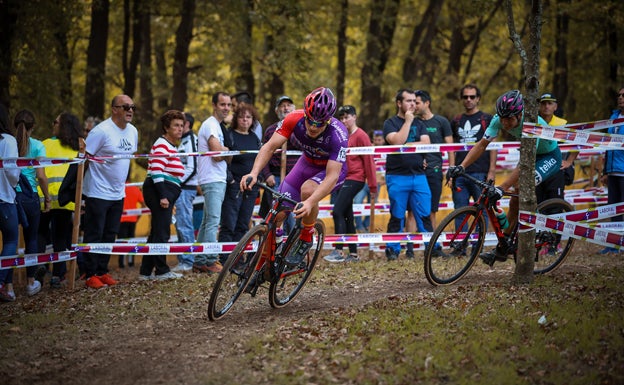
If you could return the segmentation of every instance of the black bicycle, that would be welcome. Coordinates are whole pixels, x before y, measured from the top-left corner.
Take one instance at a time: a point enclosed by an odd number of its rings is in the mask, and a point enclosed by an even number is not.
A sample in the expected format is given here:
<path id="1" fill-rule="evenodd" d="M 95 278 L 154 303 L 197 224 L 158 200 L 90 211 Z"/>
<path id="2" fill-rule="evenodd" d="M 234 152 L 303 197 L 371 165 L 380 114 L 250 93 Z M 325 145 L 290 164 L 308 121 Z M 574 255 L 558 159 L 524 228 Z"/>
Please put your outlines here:
<path id="1" fill-rule="evenodd" d="M 486 237 L 486 214 L 493 226 L 498 243 L 505 245 L 506 252 L 516 259 L 518 235 L 518 223 L 508 237 L 504 232 L 497 218 L 496 203 L 500 196 L 492 181 L 485 182 L 477 179 L 468 174 L 461 175 L 475 183 L 482 189 L 481 197 L 472 205 L 458 208 L 445 217 L 435 230 L 424 252 L 424 269 L 427 280 L 433 285 L 448 285 L 456 282 L 464 276 L 473 266 L 482 250 Z M 553 232 L 538 230 L 535 237 L 535 255 L 534 274 L 543 274 L 553 271 L 563 263 L 571 251 L 575 240 L 567 236 L 562 236 Z M 563 199 L 553 198 L 540 203 L 536 208 L 539 213 L 550 215 L 573 211 L 573 206 Z M 504 197 L 514 195 L 504 191 Z M 484 261 L 491 265 L 495 260 Z"/>
<path id="2" fill-rule="evenodd" d="M 214 321 L 222 317 L 229 311 L 240 296 L 245 293 L 255 296 L 259 288 L 268 282 L 269 302 L 273 308 L 281 308 L 291 302 L 299 293 L 309 278 L 312 272 L 323 247 L 325 232 L 323 221 L 317 220 L 314 227 L 313 245 L 305 258 L 299 265 L 292 267 L 286 264 L 284 259 L 299 237 L 302 228 L 301 221 L 297 221 L 294 227 L 283 241 L 277 240 L 277 217 L 280 212 L 286 212 L 292 209 L 283 203 L 287 202 L 295 206 L 299 203 L 262 183 L 256 183 L 267 193 L 271 193 L 273 198 L 272 206 L 263 221 L 249 230 L 238 243 L 234 250 L 230 254 L 213 287 L 208 306 L 208 316 L 210 320 Z"/>

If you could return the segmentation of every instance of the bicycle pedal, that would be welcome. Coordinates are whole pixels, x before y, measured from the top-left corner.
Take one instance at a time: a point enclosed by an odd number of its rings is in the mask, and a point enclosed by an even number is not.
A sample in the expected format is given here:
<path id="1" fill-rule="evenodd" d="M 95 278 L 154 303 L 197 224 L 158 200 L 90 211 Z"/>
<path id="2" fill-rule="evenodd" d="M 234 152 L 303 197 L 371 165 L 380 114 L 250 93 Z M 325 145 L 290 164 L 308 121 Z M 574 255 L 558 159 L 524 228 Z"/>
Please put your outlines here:
<path id="1" fill-rule="evenodd" d="M 459 256 L 466 256 L 467 254 L 465 250 L 463 249 L 453 249 L 449 254 L 452 256 L 456 257 Z"/>
<path id="2" fill-rule="evenodd" d="M 492 253 L 487 253 L 485 254 L 480 254 L 479 257 L 482 261 L 485 264 L 491 267 L 493 267 L 494 264 L 496 260 L 497 259 L 495 255 L 492 255 Z"/>

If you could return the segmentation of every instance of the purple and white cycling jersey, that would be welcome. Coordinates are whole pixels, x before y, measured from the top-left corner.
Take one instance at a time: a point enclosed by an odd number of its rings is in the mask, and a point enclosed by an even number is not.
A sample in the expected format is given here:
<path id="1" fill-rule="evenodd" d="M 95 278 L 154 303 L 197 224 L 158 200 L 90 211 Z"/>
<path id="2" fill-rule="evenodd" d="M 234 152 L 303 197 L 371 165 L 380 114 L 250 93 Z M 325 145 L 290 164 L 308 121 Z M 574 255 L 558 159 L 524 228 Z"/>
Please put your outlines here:
<path id="1" fill-rule="evenodd" d="M 289 192 L 292 199 L 299 201 L 301 185 L 306 181 L 311 179 L 320 185 L 325 178 L 327 161 L 330 160 L 342 163 L 341 173 L 333 191 L 337 191 L 342 185 L 347 174 L 346 161 L 346 152 L 348 145 L 348 132 L 345 126 L 339 120 L 332 118 L 324 131 L 317 138 L 311 138 L 306 133 L 304 110 L 297 110 L 287 115 L 278 126 L 275 133 L 288 138 L 292 144 L 303 152 L 303 156 L 299 159 L 280 187 L 280 192 Z"/>

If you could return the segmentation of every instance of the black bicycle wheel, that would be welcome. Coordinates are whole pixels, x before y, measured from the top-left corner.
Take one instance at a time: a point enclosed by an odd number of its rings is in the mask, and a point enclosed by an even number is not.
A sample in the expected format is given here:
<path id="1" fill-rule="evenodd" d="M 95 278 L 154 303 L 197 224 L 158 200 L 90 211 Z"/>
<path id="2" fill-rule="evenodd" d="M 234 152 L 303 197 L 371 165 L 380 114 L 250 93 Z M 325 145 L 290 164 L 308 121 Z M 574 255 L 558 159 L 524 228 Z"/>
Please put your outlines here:
<path id="1" fill-rule="evenodd" d="M 214 321 L 224 316 L 232 307 L 235 302 L 243 292 L 249 282 L 250 278 L 255 271 L 257 264 L 262 253 L 261 246 L 264 240 L 268 230 L 267 225 L 257 225 L 248 231 L 230 254 L 221 271 L 214 285 L 210 298 L 208 306 L 208 316 L 210 320 Z"/>
<path id="2" fill-rule="evenodd" d="M 469 271 L 482 249 L 485 240 L 486 230 L 484 215 L 474 206 L 467 206 L 455 210 L 442 220 L 433 233 L 431 239 L 424 252 L 424 269 L 427 280 L 433 285 L 449 285 L 459 280 Z"/>
<path id="3" fill-rule="evenodd" d="M 322 221 L 317 220 L 314 227 L 313 245 L 305 259 L 300 265 L 293 268 L 281 263 L 278 269 L 280 276 L 272 280 L 269 289 L 269 303 L 274 308 L 282 308 L 295 298 L 308 280 L 313 270 L 319 256 L 324 245 L 325 228 Z M 289 236 L 288 243 L 294 243 L 298 238 L 298 233 Z"/>
<path id="4" fill-rule="evenodd" d="M 546 230 L 538 230 L 535 235 L 536 249 L 534 268 L 534 274 L 544 274 L 553 271 L 563 263 L 570 253 L 574 244 L 575 239 L 566 235 L 557 234 Z M 537 207 L 537 212 L 548 215 L 570 212 L 574 210 L 573 206 L 565 200 L 557 198 L 553 198 L 540 203 Z"/>

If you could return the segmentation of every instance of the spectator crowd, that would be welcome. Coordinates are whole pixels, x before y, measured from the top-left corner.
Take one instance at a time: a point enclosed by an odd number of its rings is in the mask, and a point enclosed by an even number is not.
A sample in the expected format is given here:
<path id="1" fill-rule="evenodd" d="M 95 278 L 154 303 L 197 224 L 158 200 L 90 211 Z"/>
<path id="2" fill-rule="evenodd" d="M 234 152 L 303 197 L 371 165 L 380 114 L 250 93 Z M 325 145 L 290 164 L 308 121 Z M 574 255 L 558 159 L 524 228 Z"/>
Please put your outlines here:
<path id="1" fill-rule="evenodd" d="M 264 215 L 270 205 L 270 197 L 260 197 L 258 186 L 245 184 L 245 180 L 250 174 L 272 187 L 293 183 L 291 171 L 298 172 L 302 159 L 322 168 L 336 167 L 336 180 L 327 177 L 332 186 L 333 222 L 336 235 L 376 230 L 368 227 L 368 218 L 354 217 L 353 204 L 365 201 L 374 204 L 382 187 L 386 186 L 391 207 L 386 232 L 432 232 L 436 225 L 436 217 L 444 183 L 443 152 L 395 154 L 385 156 L 385 173 L 377 172 L 373 155 L 330 155 L 321 163 L 305 153 L 311 148 L 303 138 L 329 129 L 326 141 L 338 141 L 344 131 L 348 134 L 347 147 L 459 143 L 465 144 L 488 143 L 495 138 L 494 129 L 513 134 L 524 118 L 522 95 L 516 90 L 498 98 L 494 116 L 481 110 L 481 91 L 476 84 L 467 84 L 458 91 L 462 111 L 449 119 L 435 113 L 435 105 L 428 91 L 403 88 L 395 94 L 396 114 L 369 134 L 357 125 L 357 109 L 352 105 L 325 105 L 323 112 L 331 117 L 317 121 L 310 118 L 314 111 L 309 98 L 334 100 L 330 89 L 318 88 L 307 97 L 302 110 L 298 110 L 293 99 L 286 95 L 278 97 L 273 106 L 279 121 L 262 126 L 252 95 L 245 91 L 230 94 L 222 91 L 212 95 L 212 114 L 194 130 L 195 118 L 188 111 L 166 110 L 160 118 L 160 131 L 151 148 L 147 172 L 141 189 L 129 186 L 131 158 L 138 150 L 138 130 L 132 123 L 137 107 L 129 95 L 117 95 L 111 100 L 109 118 L 87 117 L 82 125 L 79 118 L 70 112 L 61 112 L 52 123 L 52 137 L 35 140 L 40 122 L 36 122 L 34 113 L 25 109 L 16 113 L 12 121 L 6 108 L 0 104 L 0 158 L 71 158 L 77 156 L 80 140 L 85 139 L 87 156 L 118 158 L 107 162 L 88 161 L 83 181 L 83 243 L 114 243 L 116 239 L 134 236 L 137 216 L 122 216 L 122 211 L 147 206 L 151 213 L 148 243 L 167 243 L 170 238 L 170 224 L 174 222 L 178 243 L 238 242 L 249 229 L 255 204 L 260 203 L 260 216 Z M 2 234 L 2 256 L 17 255 L 20 225 L 26 254 L 44 253 L 49 244 L 55 252 L 70 250 L 75 204 L 59 198 L 62 183 L 69 173 L 69 164 L 42 168 L 0 168 L 0 230 Z M 459 189 L 451 192 L 455 208 L 468 205 L 479 197 L 481 190 L 461 175 L 465 173 L 482 180 L 495 180 L 497 152 L 476 146 L 479 150 L 448 152 L 448 163 Z M 206 253 L 177 255 L 177 265 L 169 267 L 165 255 L 146 255 L 141 258 L 138 280 L 178 279 L 189 273 L 220 273 L 227 254 Z M 557 169 L 545 175 L 536 175 L 536 194 L 539 201 L 563 196 L 564 188 L 574 180 L 574 162 L 578 153 L 562 154 L 543 141 L 548 148 L 538 149 L 557 158 Z M 88 288 L 97 289 L 118 284 L 109 270 L 110 255 L 86 252 L 78 257 L 79 272 Z M 51 289 L 61 288 L 67 280 L 68 271 L 65 262 L 27 267 L 25 293 L 30 296 L 41 292 L 46 276 Z M 605 157 L 603 182 L 608 186 L 609 203 L 624 202 L 624 150 L 608 150 Z M 555 126 L 565 125 L 555 94 L 545 93 L 539 97 L 539 122 Z M 350 244 L 345 254 L 343 245 L 338 244 L 324 259 L 333 263 L 356 262 L 360 258 L 356 244 Z M 0 274 L 0 301 L 14 302 L 13 269 L 1 269 Z M 413 244 L 388 243 L 384 250 L 388 261 L 396 260 L 404 252 L 406 258 L 414 258 Z M 315 218 L 319 211 L 309 207 L 284 217 L 284 231 L 288 232 L 295 224 L 295 217 Z M 194 225 L 193 202 L 199 195 L 204 199 L 200 226 Z M 187 156 L 183 154 L 230 150 L 243 152 L 235 156 Z M 622 87 L 617 96 L 617 107 L 610 118 L 624 118 L 624 91 Z M 119 256 L 119 267 L 134 266 L 133 256 Z M 262 148 L 267 146 L 282 150 L 263 155 Z M 301 201 L 306 200 L 306 183 L 301 182 Z M 286 155 L 287 151 L 303 150 L 304 156 Z M 609 128 L 609 133 L 621 134 L 621 126 Z M 491 258 L 501 257 L 498 247 Z M 619 252 L 607 247 L 603 253 Z M 298 124 L 307 129 L 298 134 Z M 433 251 L 443 256 L 442 250 L 435 247 Z M 512 127 L 507 125 L 510 118 L 515 118 Z M 324 175 L 315 183 L 322 186 Z"/>

